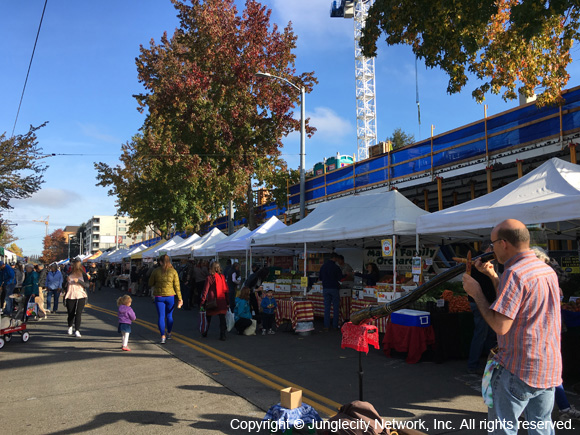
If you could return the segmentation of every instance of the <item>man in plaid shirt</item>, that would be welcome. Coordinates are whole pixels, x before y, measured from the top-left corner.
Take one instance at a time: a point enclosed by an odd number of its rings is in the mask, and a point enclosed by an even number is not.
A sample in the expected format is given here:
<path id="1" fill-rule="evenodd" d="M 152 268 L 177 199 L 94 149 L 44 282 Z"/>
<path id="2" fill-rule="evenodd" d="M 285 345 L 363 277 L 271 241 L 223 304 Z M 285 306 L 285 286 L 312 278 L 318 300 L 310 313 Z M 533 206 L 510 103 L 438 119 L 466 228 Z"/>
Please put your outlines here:
<path id="1" fill-rule="evenodd" d="M 497 225 L 491 232 L 492 247 L 498 262 L 504 265 L 504 271 L 500 279 L 490 263 L 483 264 L 478 260 L 474 266 L 491 278 L 497 290 L 497 299 L 490 305 L 484 296 L 478 283 L 466 273 L 463 278 L 464 289 L 475 301 L 484 319 L 497 334 L 499 351 L 495 357 L 498 364 L 491 377 L 493 407 L 489 408 L 488 417 L 489 423 L 494 423 L 495 433 L 517 434 L 518 428 L 518 419 L 523 412 L 530 433 L 555 433 L 550 421 L 554 402 L 554 388 L 562 383 L 561 368 L 560 332 L 561 328 L 559 283 L 554 270 L 537 258 L 530 248 L 530 235 L 525 225 L 520 221 L 509 219 Z"/>

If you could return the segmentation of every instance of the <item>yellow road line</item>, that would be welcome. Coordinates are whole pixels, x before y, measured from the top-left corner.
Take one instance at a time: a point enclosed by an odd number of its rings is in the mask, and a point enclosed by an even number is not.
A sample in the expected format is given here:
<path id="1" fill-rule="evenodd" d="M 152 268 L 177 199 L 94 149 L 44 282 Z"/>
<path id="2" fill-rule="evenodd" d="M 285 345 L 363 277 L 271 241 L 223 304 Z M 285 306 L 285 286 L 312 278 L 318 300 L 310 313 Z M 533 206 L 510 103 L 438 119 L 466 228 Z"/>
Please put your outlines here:
<path id="1" fill-rule="evenodd" d="M 185 345 L 226 365 L 271 388 L 278 390 L 290 386 L 302 390 L 303 394 L 303 401 L 329 416 L 333 416 L 342 405 L 336 402 L 277 376 L 269 372 L 242 360 L 227 353 L 214 348 L 208 345 L 178 333 L 172 333 L 173 340 Z M 154 332 L 158 332 L 157 325 L 138 319 L 133 322 Z M 117 312 L 89 304 L 87 304 L 87 308 L 93 309 L 110 315 L 117 316 Z M 327 407 L 310 399 L 311 398 L 326 404 L 333 408 Z"/>

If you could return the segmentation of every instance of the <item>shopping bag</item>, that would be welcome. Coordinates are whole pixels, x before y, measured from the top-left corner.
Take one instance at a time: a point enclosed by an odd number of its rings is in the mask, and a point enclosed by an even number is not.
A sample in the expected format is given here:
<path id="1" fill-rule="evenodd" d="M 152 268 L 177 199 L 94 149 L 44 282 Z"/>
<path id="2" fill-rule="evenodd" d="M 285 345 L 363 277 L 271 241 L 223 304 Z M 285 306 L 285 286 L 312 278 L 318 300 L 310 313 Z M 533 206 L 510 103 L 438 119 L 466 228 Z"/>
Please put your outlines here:
<path id="1" fill-rule="evenodd" d="M 254 319 L 252 319 L 252 324 L 249 326 L 243 331 L 243 335 L 249 336 L 254 335 L 255 335 L 257 325 L 257 321 Z"/>
<path id="2" fill-rule="evenodd" d="M 33 298 L 29 303 L 28 301 L 26 313 L 27 317 L 36 317 L 38 314 L 38 307 L 37 303 L 33 301 Z"/>
<path id="3" fill-rule="evenodd" d="M 228 332 L 230 331 L 234 328 L 235 322 L 235 317 L 231 310 L 229 308 L 225 315 L 226 321 L 227 330 Z"/>
<path id="4" fill-rule="evenodd" d="M 207 331 L 208 326 L 206 312 L 205 310 L 200 310 L 200 314 L 199 329 L 202 334 L 206 333 Z"/>

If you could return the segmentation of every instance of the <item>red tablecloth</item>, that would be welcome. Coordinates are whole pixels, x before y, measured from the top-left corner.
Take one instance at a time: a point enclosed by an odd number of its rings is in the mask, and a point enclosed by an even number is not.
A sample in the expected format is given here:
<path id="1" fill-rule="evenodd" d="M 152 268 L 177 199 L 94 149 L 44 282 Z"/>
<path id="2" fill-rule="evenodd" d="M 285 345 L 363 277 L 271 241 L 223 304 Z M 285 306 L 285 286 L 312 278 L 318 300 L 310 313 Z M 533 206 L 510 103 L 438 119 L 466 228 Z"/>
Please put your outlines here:
<path id="1" fill-rule="evenodd" d="M 322 293 L 310 293 L 307 297 L 308 300 L 312 302 L 315 317 L 324 317 L 324 299 Z M 351 296 L 340 297 L 339 310 L 339 324 L 343 324 L 350 316 Z M 331 318 L 332 316 L 332 308 L 331 310 Z"/>
<path id="2" fill-rule="evenodd" d="M 398 352 L 407 352 L 406 363 L 413 364 L 419 362 L 422 355 L 429 345 L 435 345 L 435 334 L 432 326 L 423 327 L 411 326 L 406 326 L 393 324 L 389 321 L 387 325 L 386 332 L 383 341 L 383 351 L 387 357 L 390 357 L 390 351 L 393 349 Z"/>
<path id="3" fill-rule="evenodd" d="M 300 322 L 313 322 L 314 318 L 314 313 L 312 305 L 312 302 L 308 301 L 277 300 L 276 317 L 276 325 L 279 326 L 285 320 L 290 320 L 292 324 L 293 329 L 296 329 L 297 323 Z"/>
<path id="4" fill-rule="evenodd" d="M 351 308 L 350 312 L 351 314 L 355 312 L 359 311 L 369 306 L 375 306 L 380 305 L 374 300 L 363 300 L 353 299 L 351 302 Z M 385 333 L 387 329 L 387 322 L 389 318 L 390 317 L 383 317 L 369 322 L 370 325 L 376 325 L 380 333 Z"/>

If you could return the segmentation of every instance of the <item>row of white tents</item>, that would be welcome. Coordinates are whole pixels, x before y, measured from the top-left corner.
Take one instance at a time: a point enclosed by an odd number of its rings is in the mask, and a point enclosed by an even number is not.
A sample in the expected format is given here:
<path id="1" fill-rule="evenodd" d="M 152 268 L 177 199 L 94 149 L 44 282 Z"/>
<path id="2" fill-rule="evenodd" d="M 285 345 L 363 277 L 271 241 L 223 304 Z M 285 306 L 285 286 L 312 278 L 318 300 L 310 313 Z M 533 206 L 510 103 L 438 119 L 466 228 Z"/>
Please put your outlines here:
<path id="1" fill-rule="evenodd" d="M 173 258 L 190 258 L 223 256 L 236 257 L 247 255 L 290 255 L 307 249 L 320 251 L 338 248 L 353 248 L 378 247 L 381 239 L 394 235 L 403 243 L 415 244 L 418 239 L 430 243 L 439 243 L 443 240 L 466 239 L 476 240 L 489 237 L 491 229 L 498 223 L 507 218 L 517 219 L 526 224 L 546 224 L 556 237 L 574 239 L 580 226 L 580 166 L 559 159 L 553 158 L 521 178 L 493 192 L 470 201 L 438 212 L 430 213 L 418 207 L 397 191 L 354 195 L 321 203 L 304 219 L 287 227 L 274 216 L 252 232 L 244 227 L 228 237 L 216 228 L 202 237 L 195 234 L 185 239 L 178 236 L 148 248 L 143 245 L 132 249 L 120 250 L 102 255 L 97 261 L 117 262 L 124 258 L 139 259 L 155 258 L 165 252 Z"/>

